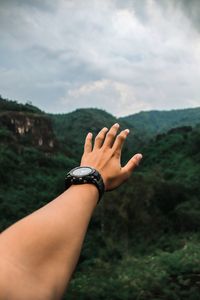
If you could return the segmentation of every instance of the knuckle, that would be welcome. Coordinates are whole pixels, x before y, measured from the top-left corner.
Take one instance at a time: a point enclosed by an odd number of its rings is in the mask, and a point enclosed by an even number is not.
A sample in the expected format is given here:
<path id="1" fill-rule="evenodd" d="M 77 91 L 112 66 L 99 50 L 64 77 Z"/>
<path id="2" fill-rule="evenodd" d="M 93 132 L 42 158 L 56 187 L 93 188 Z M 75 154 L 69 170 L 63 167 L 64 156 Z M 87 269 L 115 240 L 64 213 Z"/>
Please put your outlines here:
<path id="1" fill-rule="evenodd" d="M 85 140 L 84 147 L 86 147 L 90 144 L 86 141 Z"/>
<path id="2" fill-rule="evenodd" d="M 103 139 L 104 135 L 102 134 L 98 134 L 95 139 L 96 140 L 98 141 Z"/>
<path id="3" fill-rule="evenodd" d="M 118 137 L 120 140 L 124 140 L 126 138 L 126 134 L 123 132 L 121 132 L 118 136 Z"/>
<path id="4" fill-rule="evenodd" d="M 102 153 L 104 154 L 108 152 L 109 148 L 107 145 L 103 145 L 101 149 Z"/>
<path id="5" fill-rule="evenodd" d="M 109 132 L 108 132 L 107 136 L 110 137 L 114 137 L 114 133 L 111 131 Z"/>
<path id="6" fill-rule="evenodd" d="M 96 140 L 97 140 L 101 139 L 101 135 L 99 134 L 98 134 L 95 139 Z"/>
<path id="7" fill-rule="evenodd" d="M 105 127 L 103 128 L 102 128 L 98 134 L 99 135 L 104 135 L 105 133 L 108 129 Z"/>
<path id="8" fill-rule="evenodd" d="M 116 158 L 120 158 L 121 154 L 120 151 L 116 151 L 114 154 L 114 155 Z"/>
<path id="9" fill-rule="evenodd" d="M 120 143 L 124 141 L 125 140 L 125 136 L 121 134 L 120 133 L 117 137 L 118 142 Z"/>

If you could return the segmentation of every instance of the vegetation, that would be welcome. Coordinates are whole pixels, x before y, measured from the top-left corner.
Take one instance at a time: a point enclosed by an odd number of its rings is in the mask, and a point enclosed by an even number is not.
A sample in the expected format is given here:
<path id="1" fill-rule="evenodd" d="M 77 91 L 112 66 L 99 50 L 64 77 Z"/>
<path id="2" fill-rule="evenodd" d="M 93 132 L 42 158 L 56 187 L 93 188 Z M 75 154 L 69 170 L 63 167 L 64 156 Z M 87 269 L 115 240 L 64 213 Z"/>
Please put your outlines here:
<path id="1" fill-rule="evenodd" d="M 39 113 L 43 113 L 40 109 L 32 105 L 31 102 L 27 102 L 25 105 L 23 104 L 18 103 L 16 100 L 14 101 L 9 100 L 2 98 L 1 94 L 0 97 L 0 112 L 7 111 L 13 111 L 24 112 Z"/>
<path id="2" fill-rule="evenodd" d="M 118 121 L 115 117 L 105 111 L 98 109 L 90 108 L 92 109 L 78 109 L 72 113 L 56 115 L 50 115 L 53 125 L 56 136 L 65 151 L 70 157 L 76 155 L 74 156 L 80 158 L 82 153 L 82 149 L 81 145 L 83 145 L 85 137 L 90 130 L 95 136 L 104 126 L 109 127 Z M 135 150 L 141 148 L 143 142 L 139 136 L 132 130 L 130 133 L 129 146 L 125 145 L 124 152 L 124 160 L 128 159 L 128 148 L 131 148 Z M 126 121 L 120 121 L 121 129 L 129 128 L 133 129 Z"/>
<path id="3" fill-rule="evenodd" d="M 173 128 L 185 126 L 194 126 L 200 123 L 200 115 L 200 108 L 185 109 L 165 111 L 145 111 L 119 119 L 123 121 L 125 120 L 132 126 L 137 129 L 137 131 L 144 135 L 148 139 L 153 137 L 158 134 L 165 132 Z"/>
<path id="4" fill-rule="evenodd" d="M 160 123 L 162 133 L 153 136 L 153 130 L 144 123 L 145 134 L 140 137 L 130 135 L 123 150 L 125 162 L 139 147 L 144 155 L 143 162 L 127 183 L 116 190 L 105 194 L 104 199 L 98 206 L 92 219 L 78 266 L 64 299 L 95 300 L 101 299 L 126 300 L 170 300 L 195 300 L 199 298 L 200 288 L 199 282 L 200 278 L 200 189 L 199 185 L 200 177 L 200 126 L 195 125 L 194 119 L 189 122 L 191 112 L 198 115 L 198 110 L 183 110 L 188 123 L 184 125 L 178 111 L 173 118 L 167 116 L 162 120 L 167 124 L 165 132 L 160 118 L 153 113 Z M 16 102 L 0 99 L 0 227 L 1 231 L 14 222 L 50 201 L 64 190 L 63 179 L 67 170 L 71 169 L 79 163 L 85 135 L 89 131 L 96 133 L 104 126 L 109 126 L 118 120 L 107 112 L 95 109 L 81 109 L 66 115 L 47 115 L 42 112 L 43 128 L 55 131 L 48 134 L 46 129 L 41 131 L 42 138 L 45 142 L 49 135 L 53 138 L 57 146 L 52 148 L 33 145 L 32 140 L 37 140 L 38 132 L 33 121 L 34 130 L 30 130 L 28 140 L 24 138 L 25 134 L 19 138 L 13 127 L 2 121 L 3 115 L 11 116 L 14 111 L 17 124 L 17 117 L 22 111 L 25 116 L 34 117 L 34 112 L 26 111 L 23 105 Z M 129 127 L 132 131 L 133 127 L 127 125 L 127 119 L 120 120 L 123 129 Z M 173 128 L 175 118 L 177 123 L 178 128 Z M 143 139 L 152 136 L 148 143 Z M 144 121 L 142 113 L 140 123 Z M 38 118 L 37 107 L 35 117 Z"/>

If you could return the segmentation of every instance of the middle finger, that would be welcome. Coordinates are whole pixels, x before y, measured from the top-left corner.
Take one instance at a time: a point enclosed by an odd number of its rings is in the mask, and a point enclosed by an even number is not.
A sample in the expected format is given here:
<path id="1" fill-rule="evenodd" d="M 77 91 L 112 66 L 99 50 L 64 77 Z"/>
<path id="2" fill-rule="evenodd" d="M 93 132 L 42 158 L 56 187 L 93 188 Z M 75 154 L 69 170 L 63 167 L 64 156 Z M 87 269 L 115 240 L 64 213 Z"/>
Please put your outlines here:
<path id="1" fill-rule="evenodd" d="M 103 146 L 108 147 L 110 147 L 111 148 L 114 142 L 115 138 L 117 134 L 117 132 L 119 128 L 120 127 L 118 123 L 117 123 L 113 125 L 108 132 L 105 139 Z"/>

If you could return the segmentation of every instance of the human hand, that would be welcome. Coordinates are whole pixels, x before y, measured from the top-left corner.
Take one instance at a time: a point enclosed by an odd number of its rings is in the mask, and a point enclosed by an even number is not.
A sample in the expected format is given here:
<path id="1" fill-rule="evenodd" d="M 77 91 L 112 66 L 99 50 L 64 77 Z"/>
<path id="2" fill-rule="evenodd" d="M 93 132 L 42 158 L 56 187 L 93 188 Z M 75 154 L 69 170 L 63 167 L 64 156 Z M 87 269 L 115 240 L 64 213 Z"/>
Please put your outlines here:
<path id="1" fill-rule="evenodd" d="M 88 133 L 85 140 L 84 151 L 81 161 L 81 166 L 88 166 L 93 168 L 97 170 L 101 175 L 103 179 L 106 191 L 115 189 L 116 188 L 129 178 L 135 168 L 139 163 L 142 158 L 142 154 L 138 153 L 131 158 L 123 168 L 121 165 L 121 153 L 123 145 L 128 135 L 129 131 L 128 129 L 122 131 L 117 135 L 118 130 L 120 126 L 117 122 L 109 130 L 105 127 L 98 133 L 94 141 L 94 145 L 92 147 L 92 133 Z"/>

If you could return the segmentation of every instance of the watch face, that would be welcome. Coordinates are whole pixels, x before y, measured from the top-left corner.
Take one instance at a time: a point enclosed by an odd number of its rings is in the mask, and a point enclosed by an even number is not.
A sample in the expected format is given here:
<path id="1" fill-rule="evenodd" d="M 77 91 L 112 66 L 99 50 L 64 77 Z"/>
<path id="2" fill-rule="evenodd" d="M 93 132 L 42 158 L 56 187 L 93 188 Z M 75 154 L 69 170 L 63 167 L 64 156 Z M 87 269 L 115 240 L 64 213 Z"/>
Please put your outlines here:
<path id="1" fill-rule="evenodd" d="M 74 176 L 84 176 L 88 175 L 94 171 L 90 168 L 88 167 L 81 167 L 76 169 L 72 172 L 73 177 Z"/>

